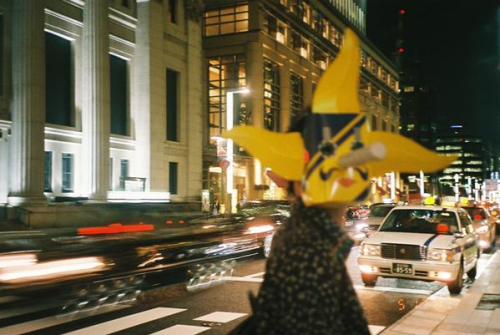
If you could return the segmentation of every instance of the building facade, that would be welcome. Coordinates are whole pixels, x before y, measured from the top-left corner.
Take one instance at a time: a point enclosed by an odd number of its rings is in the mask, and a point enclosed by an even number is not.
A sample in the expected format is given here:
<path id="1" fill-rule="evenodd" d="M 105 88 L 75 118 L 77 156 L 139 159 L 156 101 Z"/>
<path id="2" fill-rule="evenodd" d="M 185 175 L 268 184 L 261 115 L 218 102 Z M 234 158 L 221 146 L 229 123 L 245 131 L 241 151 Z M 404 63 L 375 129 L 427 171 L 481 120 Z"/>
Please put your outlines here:
<path id="1" fill-rule="evenodd" d="M 348 26 L 360 35 L 362 43 L 362 73 L 360 87 L 360 98 L 365 109 L 370 127 L 375 130 L 398 132 L 399 126 L 398 74 L 393 63 L 381 54 L 365 37 L 366 4 L 362 1 L 312 0 L 265 0 L 237 1 L 214 0 L 206 3 L 203 27 L 207 92 L 207 125 L 204 140 L 204 188 L 210 191 L 213 198 L 223 201 L 230 191 L 226 184 L 234 184 L 232 195 L 236 202 L 247 199 L 278 198 L 283 195 L 267 177 L 263 166 L 240 149 L 235 148 L 234 169 L 234 182 L 227 174 L 227 144 L 219 136 L 228 126 L 228 115 L 231 123 L 235 125 L 250 124 L 274 131 L 286 131 L 295 118 L 311 103 L 314 90 L 322 74 L 338 53 L 342 44 L 343 32 Z M 235 107 L 228 113 L 226 100 L 230 95 Z M 249 89 L 247 95 L 230 93 L 243 88 Z M 381 187 L 385 183 L 381 180 L 375 184 Z"/>
<path id="2" fill-rule="evenodd" d="M 47 197 L 81 197 L 101 201 L 112 199 L 133 199 L 186 200 L 199 198 L 202 183 L 203 89 L 203 67 L 201 21 L 202 10 L 200 2 L 195 0 L 35 0 L 0 0 L 0 56 L 0 204 L 45 203 Z"/>
<path id="3" fill-rule="evenodd" d="M 474 196 L 474 190 L 480 190 L 484 180 L 490 178 L 491 173 L 495 168 L 492 164 L 492 157 L 487 145 L 483 141 L 482 139 L 469 134 L 463 125 L 457 124 L 441 130 L 436 139 L 435 150 L 439 153 L 445 155 L 454 155 L 458 157 L 456 161 L 438 175 L 440 185 L 444 188 L 444 194 L 459 191 L 461 195 L 468 196 Z"/>

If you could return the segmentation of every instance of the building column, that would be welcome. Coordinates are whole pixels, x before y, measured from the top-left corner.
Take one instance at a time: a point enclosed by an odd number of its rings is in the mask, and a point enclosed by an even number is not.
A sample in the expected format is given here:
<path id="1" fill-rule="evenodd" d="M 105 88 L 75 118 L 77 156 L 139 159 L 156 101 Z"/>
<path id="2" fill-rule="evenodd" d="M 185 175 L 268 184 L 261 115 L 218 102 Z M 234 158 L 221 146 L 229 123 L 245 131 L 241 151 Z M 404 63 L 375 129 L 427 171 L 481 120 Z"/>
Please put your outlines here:
<path id="1" fill-rule="evenodd" d="M 86 166 L 82 169 L 86 175 L 85 192 L 92 200 L 106 200 L 109 183 L 109 163 L 110 151 L 109 147 L 110 131 L 110 83 L 109 52 L 108 11 L 108 2 L 100 0 L 86 0 L 83 13 L 82 54 L 82 127 L 83 138 L 82 142 L 83 154 L 83 161 Z"/>
<path id="2" fill-rule="evenodd" d="M 146 178 L 146 191 L 161 191 L 161 173 L 165 174 L 163 163 L 163 154 L 162 140 L 166 139 L 165 112 L 165 80 L 166 72 L 163 61 L 163 51 L 162 47 L 163 35 L 162 17 L 163 9 L 160 2 L 148 0 L 137 1 L 137 18 L 136 43 L 132 84 L 134 84 L 133 105 L 133 116 L 135 129 L 136 145 L 134 164 L 134 172 L 136 176 Z"/>
<path id="3" fill-rule="evenodd" d="M 251 111 L 251 115 L 253 126 L 263 128 L 264 126 L 263 108 L 264 104 L 264 68 L 262 44 L 259 40 L 255 42 L 250 42 L 247 44 L 246 55 L 246 65 L 247 69 L 246 78 L 250 92 L 249 93 L 249 107 Z M 260 178 L 262 181 L 262 174 L 260 169 L 255 167 L 257 161 L 253 160 L 254 168 L 255 169 L 249 169 L 249 172 L 253 170 L 254 173 L 248 175 L 250 188 L 249 191 L 249 199 L 254 199 L 258 198 L 258 191 L 255 190 L 256 178 L 258 183 Z M 254 174 L 260 175 L 260 177 L 255 175 Z"/>
<path id="4" fill-rule="evenodd" d="M 291 124 L 292 120 L 291 121 L 290 102 L 291 93 L 290 80 L 290 67 L 289 63 L 286 59 L 283 64 L 280 68 L 280 84 L 281 88 L 280 92 L 281 122 L 281 131 L 287 131 Z"/>
<path id="5" fill-rule="evenodd" d="M 12 121 L 10 151 L 10 178 L 9 203 L 15 205 L 45 201 L 43 192 L 45 103 L 45 50 L 44 27 L 44 10 L 43 1 L 17 0 L 11 3 L 12 13 L 12 95 Z"/>
<path id="6" fill-rule="evenodd" d="M 200 69 L 203 69 L 201 20 L 203 13 L 201 6 L 195 6 L 194 4 L 190 7 L 186 6 L 187 14 L 186 12 L 187 48 L 186 76 L 187 112 L 188 131 L 186 135 L 188 152 L 187 163 L 187 193 L 186 195 L 188 200 L 199 200 L 201 196 L 203 167 L 202 154 L 203 156 L 203 112 L 206 108 L 203 97 L 203 81 L 205 77 Z"/>

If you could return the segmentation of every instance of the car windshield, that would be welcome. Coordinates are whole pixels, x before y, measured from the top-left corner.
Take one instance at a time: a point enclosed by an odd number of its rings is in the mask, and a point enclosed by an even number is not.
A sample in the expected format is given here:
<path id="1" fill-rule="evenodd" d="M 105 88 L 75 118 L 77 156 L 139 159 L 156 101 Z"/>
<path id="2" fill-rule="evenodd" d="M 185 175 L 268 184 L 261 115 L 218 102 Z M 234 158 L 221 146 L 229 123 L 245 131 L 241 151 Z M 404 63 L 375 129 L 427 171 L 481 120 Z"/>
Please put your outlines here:
<path id="1" fill-rule="evenodd" d="M 470 208 L 465 208 L 467 211 L 470 217 L 475 221 L 480 221 L 486 219 L 486 214 L 484 209 L 480 208 L 468 207 Z"/>
<path id="2" fill-rule="evenodd" d="M 385 217 L 393 207 L 389 206 L 376 206 L 378 207 L 374 207 L 370 210 L 369 217 Z"/>
<path id="3" fill-rule="evenodd" d="M 458 226 L 455 213 L 441 210 L 433 210 L 417 209 L 415 210 L 405 209 L 403 210 L 394 210 L 385 221 L 380 231 L 387 232 L 424 233 L 434 234 L 438 233 L 445 234 L 452 234 L 458 231 Z"/>

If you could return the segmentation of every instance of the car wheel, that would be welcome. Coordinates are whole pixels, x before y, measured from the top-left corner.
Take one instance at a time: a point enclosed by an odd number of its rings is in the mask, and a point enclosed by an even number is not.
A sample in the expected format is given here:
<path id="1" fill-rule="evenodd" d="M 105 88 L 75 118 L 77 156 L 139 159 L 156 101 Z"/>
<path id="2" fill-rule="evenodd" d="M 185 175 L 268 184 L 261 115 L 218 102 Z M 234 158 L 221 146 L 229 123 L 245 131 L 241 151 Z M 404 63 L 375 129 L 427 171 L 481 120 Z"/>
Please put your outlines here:
<path id="1" fill-rule="evenodd" d="M 463 278 L 464 272 L 463 267 L 463 263 L 462 263 L 459 270 L 456 278 L 452 281 L 447 283 L 448 289 L 450 293 L 450 294 L 455 295 L 460 294 L 461 291 L 463 287 Z"/>
<path id="2" fill-rule="evenodd" d="M 271 248 L 273 236 L 271 235 L 267 236 L 266 236 L 263 242 L 263 250 L 262 250 L 264 258 L 268 258 L 271 252 Z"/>
<path id="3" fill-rule="evenodd" d="M 377 275 L 373 275 L 367 274 L 362 273 L 361 275 L 364 285 L 368 287 L 371 287 L 375 286 L 377 281 L 378 277 Z"/>

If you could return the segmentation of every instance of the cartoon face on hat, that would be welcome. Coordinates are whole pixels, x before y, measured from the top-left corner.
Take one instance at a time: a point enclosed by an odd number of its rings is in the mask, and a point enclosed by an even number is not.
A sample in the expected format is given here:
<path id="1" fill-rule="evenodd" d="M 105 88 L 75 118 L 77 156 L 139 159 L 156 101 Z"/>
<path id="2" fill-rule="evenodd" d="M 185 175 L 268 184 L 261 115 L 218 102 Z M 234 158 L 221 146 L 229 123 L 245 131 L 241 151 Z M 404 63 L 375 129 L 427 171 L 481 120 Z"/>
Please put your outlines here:
<path id="1" fill-rule="evenodd" d="M 372 178 L 381 176 L 388 172 L 418 173 L 419 171 L 436 172 L 451 164 L 457 157 L 440 156 L 409 139 L 397 134 L 378 131 L 370 131 L 365 124 L 366 115 L 361 110 L 358 94 L 360 70 L 360 49 L 358 37 L 350 30 L 346 30 L 343 47 L 335 61 L 322 76 L 313 98 L 312 113 L 305 117 L 302 132 L 278 133 L 247 126 L 238 127 L 224 133 L 223 136 L 233 140 L 262 162 L 263 166 L 271 168 L 274 173 L 291 181 L 302 181 L 303 189 L 302 200 L 308 206 L 323 206 L 345 204 L 363 200 L 369 193 Z"/>

